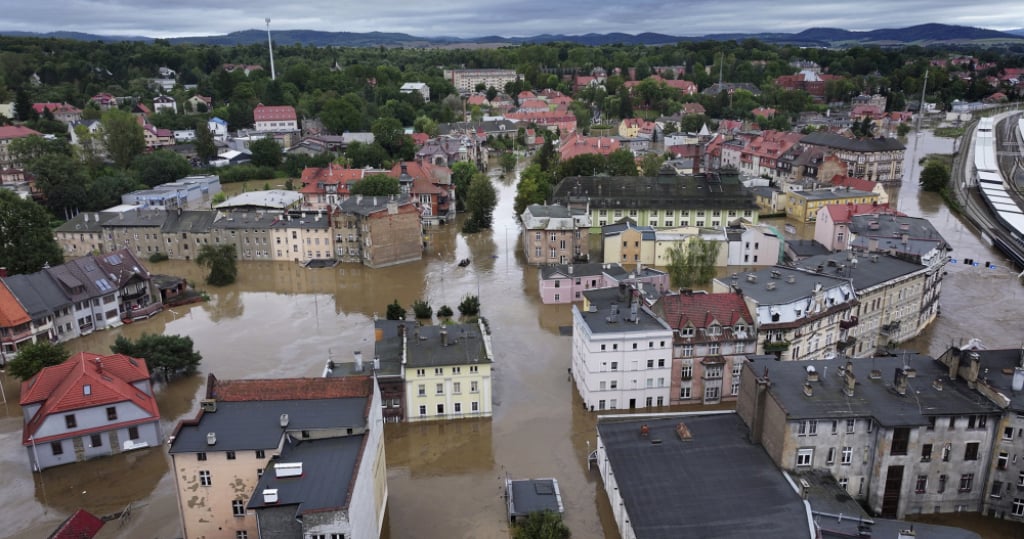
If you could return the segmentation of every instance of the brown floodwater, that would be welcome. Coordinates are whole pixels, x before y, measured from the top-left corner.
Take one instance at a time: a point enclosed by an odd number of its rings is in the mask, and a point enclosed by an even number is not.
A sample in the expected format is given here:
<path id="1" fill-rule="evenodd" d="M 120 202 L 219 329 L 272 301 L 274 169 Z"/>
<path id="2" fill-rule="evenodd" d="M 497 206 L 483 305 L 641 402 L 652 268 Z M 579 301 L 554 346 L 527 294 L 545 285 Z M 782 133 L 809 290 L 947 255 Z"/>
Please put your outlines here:
<path id="1" fill-rule="evenodd" d="M 495 355 L 493 418 L 422 424 L 387 424 L 385 432 L 390 497 L 384 537 L 508 538 L 502 487 L 505 478 L 557 477 L 566 511 L 564 519 L 576 537 L 618 537 L 597 473 L 588 471 L 586 457 L 595 437 L 595 418 L 585 410 L 567 377 L 571 340 L 559 334 L 559 326 L 571 325 L 571 306 L 540 304 L 536 268 L 524 265 L 513 211 L 514 184 L 495 178 L 499 199 L 493 230 L 465 237 L 455 226 L 430 228 L 429 248 L 422 261 L 373 271 L 353 264 L 324 269 L 305 269 L 290 263 L 240 263 L 238 283 L 222 288 L 199 286 L 210 294 L 210 302 L 168 309 L 154 318 L 66 343 L 68 350 L 106 353 L 118 334 L 133 338 L 145 333 L 190 335 L 203 358 L 200 375 L 156 387 L 165 436 L 180 418 L 194 416 L 207 372 L 225 378 L 320 376 L 326 360 L 347 361 L 355 351 L 373 354 L 372 318 L 395 299 L 408 308 L 414 300 L 425 299 L 436 309 L 445 303 L 454 309 L 465 295 L 478 294 L 492 329 Z M 0 412 L 0 507 L 0 536 L 43 537 L 75 508 L 82 507 L 98 514 L 112 514 L 133 503 L 131 521 L 108 525 L 101 537 L 150 537 L 168 539 L 180 536 L 174 488 L 164 448 L 151 448 L 119 456 L 55 468 L 33 476 L 20 441 L 21 423 L 17 381 L 3 378 L 8 404 Z M 1007 269 L 978 271 L 951 264 L 942 295 L 942 317 L 908 347 L 937 355 L 952 341 L 978 336 L 988 346 L 1019 346 L 1020 335 L 1005 330 L 1020 327 L 1022 289 Z M 940 200 L 907 181 L 899 193 L 902 211 L 929 217 L 955 247 L 954 256 L 1001 260 L 973 231 L 947 212 Z M 150 265 L 151 271 L 182 276 L 201 284 L 203 272 L 192 262 L 171 261 Z M 922 136 L 920 152 L 948 152 L 951 143 Z M 473 260 L 467 268 L 456 266 L 463 257 Z"/>

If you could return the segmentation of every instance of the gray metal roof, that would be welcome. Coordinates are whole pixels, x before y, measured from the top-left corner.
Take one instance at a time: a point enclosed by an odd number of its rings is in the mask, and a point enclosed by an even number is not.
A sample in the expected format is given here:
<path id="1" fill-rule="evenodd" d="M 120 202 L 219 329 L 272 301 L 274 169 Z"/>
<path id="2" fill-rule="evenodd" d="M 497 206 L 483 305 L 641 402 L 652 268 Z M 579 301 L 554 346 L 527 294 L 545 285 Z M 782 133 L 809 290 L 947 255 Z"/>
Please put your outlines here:
<path id="1" fill-rule="evenodd" d="M 538 204 L 532 204 L 527 207 L 526 211 L 534 218 L 546 217 L 551 218 L 568 218 L 572 216 L 568 208 L 559 204 L 546 205 Z"/>
<path id="2" fill-rule="evenodd" d="M 453 324 L 445 326 L 415 326 L 407 330 L 407 368 L 430 367 L 449 365 L 464 365 L 482 363 L 490 363 L 491 359 L 487 355 L 479 326 L 472 324 Z M 447 345 L 442 345 L 441 336 L 442 329 L 447 335 Z"/>
<path id="3" fill-rule="evenodd" d="M 900 216 L 889 214 L 880 215 L 872 214 L 851 216 L 849 227 L 851 231 L 861 237 L 892 238 L 898 241 L 905 232 L 911 240 L 921 240 L 938 241 L 943 248 L 950 248 L 948 243 L 927 219 L 918 217 Z"/>
<path id="4" fill-rule="evenodd" d="M 929 356 L 907 353 L 902 357 L 858 359 L 851 362 L 856 381 L 852 398 L 843 392 L 844 380 L 839 374 L 846 363 L 845 359 L 802 361 L 788 361 L 767 363 L 772 395 L 786 413 L 789 420 L 814 419 L 873 418 L 884 427 L 921 426 L 928 425 L 928 416 L 980 414 L 997 414 L 999 409 L 979 393 L 969 389 L 963 381 L 951 382 L 948 377 L 948 368 Z M 917 374 L 908 380 L 906 395 L 899 395 L 894 388 L 895 370 L 904 366 L 904 360 Z M 804 394 L 803 386 L 807 377 L 807 367 L 813 365 L 819 375 L 819 381 L 811 383 L 813 394 L 809 397 Z M 759 377 L 765 363 L 750 366 Z M 871 379 L 871 370 L 880 371 L 880 378 Z M 932 385 L 937 379 L 942 381 L 941 390 Z"/>
<path id="5" fill-rule="evenodd" d="M 168 212 L 167 216 L 160 232 L 169 233 L 209 233 L 217 213 L 209 210 L 197 210 L 195 211 L 182 211 L 180 214 L 176 212 Z"/>
<path id="6" fill-rule="evenodd" d="M 829 255 L 818 255 L 801 260 L 793 265 L 812 271 L 816 271 L 820 268 L 822 273 L 851 279 L 856 290 L 861 291 L 889 281 L 921 271 L 927 270 L 924 266 L 886 255 L 881 255 L 876 257 L 864 256 L 848 258 L 843 252 Z"/>
<path id="7" fill-rule="evenodd" d="M 622 266 L 616 263 L 605 264 L 599 263 L 584 263 L 580 264 L 559 264 L 543 266 L 540 269 L 541 275 L 543 279 L 549 279 L 556 276 L 569 277 L 569 278 L 576 277 L 595 276 L 605 274 L 618 279 L 625 277 L 629 273 Z"/>
<path id="8" fill-rule="evenodd" d="M 260 211 L 234 211 L 225 213 L 217 213 L 209 230 L 226 229 L 268 229 L 281 218 L 281 213 L 272 213 Z"/>
<path id="9" fill-rule="evenodd" d="M 308 512 L 338 509 L 346 509 L 350 485 L 360 462 L 360 450 L 366 434 L 316 440 L 293 440 L 286 442 L 279 457 L 273 463 L 302 463 L 302 475 L 295 477 L 276 477 L 272 466 L 268 466 L 261 477 L 247 506 L 250 510 L 264 507 L 296 505 L 296 517 Z M 264 504 L 264 489 L 277 489 L 278 501 L 272 504 Z M 367 458 L 374 456 L 368 453 Z"/>
<path id="10" fill-rule="evenodd" d="M 170 448 L 170 453 L 240 450 L 272 449 L 277 447 L 286 431 L 280 425 L 280 416 L 287 413 L 289 417 L 288 432 L 347 427 L 364 428 L 367 397 L 350 397 L 352 398 L 264 401 L 218 402 L 216 412 L 203 412 L 197 422 L 183 422 Z M 207 434 L 211 432 L 216 433 L 216 445 L 208 446 Z"/>
<path id="11" fill-rule="evenodd" d="M 104 222 L 116 217 L 117 213 L 101 212 L 82 212 L 77 215 L 56 228 L 56 232 L 85 233 L 102 231 Z"/>
<path id="12" fill-rule="evenodd" d="M 801 239 L 797 240 L 786 240 L 786 247 L 798 256 L 805 257 L 830 253 L 829 249 L 822 244 L 814 240 L 808 240 Z"/>
<path id="13" fill-rule="evenodd" d="M 248 191 L 235 196 L 214 207 L 218 209 L 245 208 L 263 208 L 277 210 L 282 210 L 293 205 L 302 200 L 302 194 L 297 192 L 277 189 L 272 190 L 256 191 Z"/>
<path id="14" fill-rule="evenodd" d="M 803 502 L 762 448 L 748 441 L 746 425 L 734 413 L 657 419 L 600 420 L 597 428 L 637 538 L 650 539 L 677 539 L 683 537 L 724 539 L 760 537 L 795 538 L 810 537 L 808 518 Z M 687 441 L 681 441 L 676 430 L 678 423 L 684 423 L 693 437 Z M 648 437 L 642 437 L 639 430 L 644 423 L 649 427 Z"/>
<path id="15" fill-rule="evenodd" d="M 876 197 L 876 193 L 846 188 L 844 189 L 819 189 L 795 191 L 791 192 L 789 196 L 802 197 L 810 201 L 815 201 L 830 200 L 854 197 Z"/>
<path id="16" fill-rule="evenodd" d="M 969 351 L 979 355 L 980 362 L 980 372 L 986 373 L 987 383 L 1009 399 L 1009 408 L 1019 413 L 1024 412 L 1024 391 L 1012 391 L 1013 369 L 1021 366 L 1024 359 L 1024 348 L 992 350 L 973 349 Z"/>
<path id="17" fill-rule="evenodd" d="M 644 177 L 608 176 L 566 177 L 554 188 L 553 199 L 560 203 L 567 203 L 572 199 L 587 198 L 591 208 L 617 208 L 725 209 L 758 209 L 754 197 L 742 184 L 737 174 L 715 173 L 697 175 Z"/>
<path id="18" fill-rule="evenodd" d="M 786 304 L 812 295 L 815 288 L 819 283 L 825 290 L 837 287 L 850 282 L 849 278 L 814 273 L 781 266 L 776 266 L 752 272 L 736 274 L 737 279 L 721 281 L 727 284 L 731 284 L 742 290 L 743 294 L 756 300 L 760 306 L 769 305 Z M 779 273 L 779 278 L 773 278 L 772 271 Z M 751 274 L 756 280 L 752 283 L 748 279 Z M 768 283 L 775 283 L 773 289 L 769 289 Z"/>
<path id="19" fill-rule="evenodd" d="M 904 150 L 905 146 L 894 138 L 878 138 L 854 139 L 826 131 L 817 131 L 807 135 L 800 140 L 801 143 L 858 152 L 872 152 Z"/>
<path id="20" fill-rule="evenodd" d="M 633 289 L 629 287 L 620 287 L 585 291 L 583 294 L 590 304 L 591 312 L 580 311 L 582 318 L 592 333 L 614 333 L 637 332 L 660 330 L 671 332 L 671 328 L 644 305 L 642 300 L 638 306 L 636 320 L 630 321 Z M 613 304 L 617 314 L 613 315 L 612 310 Z"/>
<path id="21" fill-rule="evenodd" d="M 49 315 L 71 304 L 70 300 L 60 289 L 46 272 L 42 271 L 31 274 L 15 275 L 3 278 L 4 282 L 22 305 L 28 314 L 34 319 Z"/>
<path id="22" fill-rule="evenodd" d="M 510 495 L 509 510 L 511 516 L 526 516 L 533 512 L 552 511 L 561 514 L 564 510 L 557 480 L 553 478 L 543 479 L 509 480 L 508 489 Z"/>

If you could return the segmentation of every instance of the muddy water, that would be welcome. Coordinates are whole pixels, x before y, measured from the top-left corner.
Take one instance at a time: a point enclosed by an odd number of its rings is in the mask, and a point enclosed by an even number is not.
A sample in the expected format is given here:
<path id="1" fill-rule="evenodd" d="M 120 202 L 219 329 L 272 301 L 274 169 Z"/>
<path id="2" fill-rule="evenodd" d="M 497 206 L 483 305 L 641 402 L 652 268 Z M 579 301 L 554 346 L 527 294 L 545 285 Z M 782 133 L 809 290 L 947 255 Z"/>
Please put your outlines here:
<path id="1" fill-rule="evenodd" d="M 346 361 L 357 350 L 369 355 L 373 348 L 372 317 L 394 299 L 408 307 L 415 299 L 426 299 L 436 308 L 445 303 L 454 309 L 464 295 L 477 293 L 495 334 L 494 418 L 430 424 L 386 425 L 390 499 L 385 533 L 387 537 L 507 538 L 501 486 L 504 478 L 558 477 L 568 523 L 576 537 L 616 537 L 607 499 L 596 476 L 586 470 L 587 443 L 594 440 L 594 419 L 583 407 L 567 378 L 570 339 L 558 335 L 558 328 L 571 323 L 570 306 L 543 306 L 537 297 L 537 269 L 523 265 L 517 225 L 512 217 L 513 184 L 495 178 L 499 194 L 494 230 L 467 237 L 452 227 L 431 229 L 429 250 L 422 261 L 374 271 L 352 265 L 308 271 L 288 263 L 242 263 L 236 285 L 210 290 L 210 302 L 168 310 L 152 319 L 67 343 L 70 351 L 106 352 L 117 335 L 135 337 L 145 332 L 189 335 L 204 358 L 200 375 L 157 388 L 165 435 L 180 418 L 193 416 L 208 372 L 223 378 L 319 376 L 327 359 Z M 108 526 L 103 537 L 178 537 L 180 533 L 173 483 L 164 449 L 157 448 L 31 474 L 20 440 L 21 423 L 16 380 L 3 379 L 9 405 L 0 410 L 0 507 L 0 536 L 43 537 L 72 510 L 80 506 L 102 515 L 118 511 L 131 500 L 136 504 L 131 521 L 122 526 Z M 937 355 L 953 339 L 979 336 L 988 346 L 1016 346 L 1021 336 L 1004 330 L 1019 327 L 1021 290 L 1008 271 L 980 271 L 951 264 L 942 296 L 942 315 L 926 334 L 907 345 Z M 955 255 L 1000 260 L 971 229 L 949 215 L 939 200 L 907 181 L 899 193 L 900 210 L 929 217 L 956 249 Z M 202 271 L 192 263 L 170 261 L 151 266 L 154 272 L 180 275 L 201 283 Z M 921 137 L 918 153 L 949 152 L 950 141 Z M 473 261 L 466 269 L 456 266 L 462 257 Z"/>

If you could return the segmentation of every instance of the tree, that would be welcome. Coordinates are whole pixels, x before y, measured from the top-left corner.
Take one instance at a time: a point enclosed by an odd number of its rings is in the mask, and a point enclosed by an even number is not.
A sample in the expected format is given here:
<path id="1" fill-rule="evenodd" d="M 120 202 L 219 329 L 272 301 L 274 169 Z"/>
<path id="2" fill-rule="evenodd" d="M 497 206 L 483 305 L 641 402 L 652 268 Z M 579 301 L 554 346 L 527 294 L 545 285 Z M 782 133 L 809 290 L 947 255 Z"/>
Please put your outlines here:
<path id="1" fill-rule="evenodd" d="M 386 320 L 404 320 L 406 316 L 407 312 L 400 304 L 396 298 L 392 304 L 388 304 L 386 312 Z"/>
<path id="2" fill-rule="evenodd" d="M 480 310 L 480 304 L 478 296 L 472 295 L 466 295 L 462 300 L 458 306 L 458 310 L 462 316 L 475 316 L 479 314 Z"/>
<path id="3" fill-rule="evenodd" d="M 516 154 L 509 152 L 504 152 L 499 157 L 499 163 L 503 170 L 507 173 L 514 171 L 516 166 L 517 161 Z"/>
<path id="4" fill-rule="evenodd" d="M 442 318 L 450 318 L 454 314 L 451 308 L 447 305 L 442 305 L 437 312 L 438 316 Z"/>
<path id="5" fill-rule="evenodd" d="M 413 302 L 412 307 L 414 314 L 416 318 L 425 319 L 431 318 L 433 314 L 433 310 L 427 301 L 423 300 L 417 300 Z"/>
<path id="6" fill-rule="evenodd" d="M 389 156 L 386 150 L 380 145 L 375 142 L 370 144 L 364 144 L 357 141 L 352 141 L 346 150 L 345 154 L 350 162 L 350 166 L 357 168 L 363 168 L 368 166 L 377 167 L 384 167 L 385 163 L 389 161 Z"/>
<path id="7" fill-rule="evenodd" d="M 9 361 L 7 366 L 11 374 L 22 380 L 30 378 L 46 367 L 58 365 L 64 362 L 69 357 L 69 353 L 65 350 L 62 344 L 54 343 L 45 339 L 32 343 L 26 343 L 19 345 L 17 355 Z"/>
<path id="8" fill-rule="evenodd" d="M 553 176 L 549 173 L 542 170 L 538 164 L 533 163 L 521 172 L 514 204 L 515 215 L 521 215 L 530 204 L 540 204 L 550 199 L 552 190 Z"/>
<path id="9" fill-rule="evenodd" d="M 252 142 L 249 147 L 252 157 L 252 163 L 258 167 L 267 167 L 276 168 L 281 164 L 282 158 L 282 150 L 280 144 L 272 138 L 264 138 L 259 140 Z"/>
<path id="10" fill-rule="evenodd" d="M 497 193 L 490 180 L 484 173 L 475 175 L 469 187 L 466 200 L 466 207 L 470 214 L 463 227 L 464 232 L 473 232 L 492 227 L 493 211 L 497 203 Z"/>
<path id="11" fill-rule="evenodd" d="M 408 160 L 412 158 L 412 154 L 413 144 L 410 136 L 405 135 L 403 127 L 400 121 L 394 118 L 386 117 L 382 117 L 373 122 L 371 130 L 374 135 L 374 142 L 378 144 L 386 150 L 390 156 L 402 160 Z"/>
<path id="12" fill-rule="evenodd" d="M 63 263 L 63 251 L 55 241 L 49 222 L 50 218 L 44 208 L 30 200 L 24 200 L 8 190 L 0 190 L 0 266 L 6 267 L 11 274 L 32 273 L 38 271 L 45 265 L 54 266 Z"/>
<path id="13" fill-rule="evenodd" d="M 940 192 L 947 188 L 950 177 L 950 170 L 942 163 L 935 160 L 929 160 L 922 171 L 920 175 L 919 183 L 923 189 L 927 191 Z"/>
<path id="14" fill-rule="evenodd" d="M 132 162 L 132 168 L 140 180 L 147 186 L 152 187 L 177 180 L 186 176 L 192 172 L 192 168 L 184 157 L 170 150 L 162 149 L 153 152 L 137 155 Z"/>
<path id="15" fill-rule="evenodd" d="M 352 185 L 349 192 L 354 195 L 375 196 L 379 196 L 396 195 L 400 193 L 400 187 L 398 179 L 389 176 L 384 174 L 376 174 L 368 176 Z"/>
<path id="16" fill-rule="evenodd" d="M 121 203 L 121 194 L 143 189 L 147 186 L 143 184 L 134 176 L 126 171 L 113 170 L 108 168 L 96 178 L 89 182 L 86 195 L 88 200 L 82 209 L 98 210 L 111 207 Z"/>
<path id="17" fill-rule="evenodd" d="M 423 133 L 433 137 L 438 135 L 438 125 L 436 121 L 426 116 L 420 116 L 415 119 L 413 124 L 415 132 Z"/>
<path id="18" fill-rule="evenodd" d="M 457 207 L 458 210 L 465 210 L 465 202 L 469 186 L 477 171 L 476 167 L 472 163 L 465 161 L 460 161 L 453 164 L 452 169 L 452 183 L 455 188 Z"/>
<path id="19" fill-rule="evenodd" d="M 567 539 L 571 538 L 571 532 L 562 520 L 558 513 L 551 511 L 542 511 L 528 514 L 525 518 L 518 518 L 513 532 L 513 539 Z"/>
<path id="20" fill-rule="evenodd" d="M 493 86 L 488 87 L 485 94 L 488 102 L 492 102 L 496 98 L 498 94 L 498 90 Z"/>
<path id="21" fill-rule="evenodd" d="M 208 163 L 216 158 L 218 154 L 213 135 L 206 120 L 200 120 L 196 122 L 195 129 L 196 137 L 194 145 L 197 156 L 202 163 Z"/>
<path id="22" fill-rule="evenodd" d="M 56 154 L 70 156 L 72 155 L 71 146 L 65 138 L 59 138 L 49 139 L 36 135 L 19 138 L 10 141 L 8 151 L 15 162 L 19 162 L 24 164 L 28 164 L 41 157 L 48 154 Z"/>
<path id="23" fill-rule="evenodd" d="M 641 163 L 642 175 L 648 177 L 653 177 L 658 176 L 661 166 L 664 162 L 664 158 L 661 156 L 653 153 L 649 153 L 644 156 Z"/>
<path id="24" fill-rule="evenodd" d="M 667 268 L 673 288 L 688 288 L 710 281 L 714 276 L 720 243 L 697 237 L 691 237 L 684 246 L 677 246 L 669 249 L 669 257 L 670 261 Z"/>
<path id="25" fill-rule="evenodd" d="M 116 354 L 122 354 L 136 358 L 144 359 L 151 373 L 160 372 L 165 379 L 175 375 L 190 375 L 195 373 L 202 360 L 201 354 L 194 350 L 194 344 L 191 337 L 176 335 L 163 335 L 143 333 L 137 340 L 133 341 L 123 336 L 118 336 L 111 347 L 111 351 Z"/>
<path id="26" fill-rule="evenodd" d="M 199 265 L 210 270 L 206 278 L 207 283 L 214 286 L 223 286 L 235 282 L 237 276 L 236 249 L 234 245 L 202 245 L 196 260 Z"/>
<path id="27" fill-rule="evenodd" d="M 26 168 L 35 178 L 35 186 L 44 196 L 45 204 L 55 216 L 65 216 L 85 207 L 87 203 L 87 184 L 89 180 L 85 170 L 80 163 L 70 156 L 62 154 L 45 154 L 29 163 Z"/>
<path id="28" fill-rule="evenodd" d="M 35 112 L 32 106 L 32 98 L 24 88 L 19 88 L 15 94 L 15 119 L 22 121 L 27 121 L 33 118 Z"/>
<path id="29" fill-rule="evenodd" d="M 629 149 L 621 148 L 610 153 L 606 158 L 607 166 L 607 172 L 613 176 L 637 176 L 637 168 L 634 155 Z"/>
<path id="30" fill-rule="evenodd" d="M 103 132 L 103 139 L 105 147 L 111 159 L 118 168 L 127 169 L 135 157 L 145 150 L 145 141 L 142 127 L 133 115 L 125 111 L 114 109 L 104 113 L 101 121 Z"/>

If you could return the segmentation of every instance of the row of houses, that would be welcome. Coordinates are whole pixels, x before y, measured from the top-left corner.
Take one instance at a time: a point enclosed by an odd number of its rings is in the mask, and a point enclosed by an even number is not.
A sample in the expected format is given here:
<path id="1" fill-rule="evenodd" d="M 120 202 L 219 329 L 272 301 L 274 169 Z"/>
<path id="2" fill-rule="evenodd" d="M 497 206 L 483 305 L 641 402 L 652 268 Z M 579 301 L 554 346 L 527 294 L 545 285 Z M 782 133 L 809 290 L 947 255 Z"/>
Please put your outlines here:
<path id="1" fill-rule="evenodd" d="M 113 249 L 103 254 L 87 255 L 57 266 L 45 268 L 35 273 L 0 277 L 0 339 L 2 343 L 3 362 L 17 355 L 20 346 L 40 341 L 63 342 L 100 330 L 120 326 L 125 322 L 147 318 L 162 310 L 161 294 L 147 269 L 129 249 Z"/>

